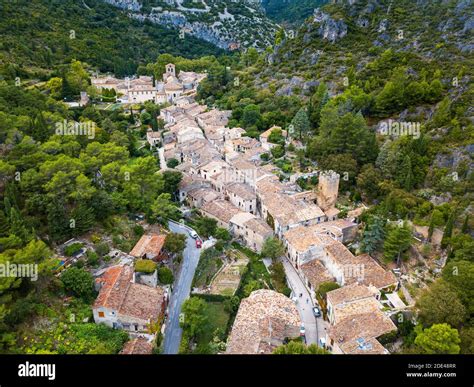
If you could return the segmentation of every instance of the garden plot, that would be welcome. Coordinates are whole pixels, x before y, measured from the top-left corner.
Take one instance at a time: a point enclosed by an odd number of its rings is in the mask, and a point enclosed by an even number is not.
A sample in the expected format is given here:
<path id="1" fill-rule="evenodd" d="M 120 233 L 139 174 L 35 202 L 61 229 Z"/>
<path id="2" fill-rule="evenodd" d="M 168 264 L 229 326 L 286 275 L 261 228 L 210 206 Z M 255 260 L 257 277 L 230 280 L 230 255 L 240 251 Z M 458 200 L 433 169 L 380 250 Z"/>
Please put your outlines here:
<path id="1" fill-rule="evenodd" d="M 228 261 L 215 275 L 210 284 L 210 293 L 227 296 L 232 296 L 239 286 L 242 274 L 248 264 L 249 260 L 246 256 L 239 252 L 232 249 L 229 253 Z"/>

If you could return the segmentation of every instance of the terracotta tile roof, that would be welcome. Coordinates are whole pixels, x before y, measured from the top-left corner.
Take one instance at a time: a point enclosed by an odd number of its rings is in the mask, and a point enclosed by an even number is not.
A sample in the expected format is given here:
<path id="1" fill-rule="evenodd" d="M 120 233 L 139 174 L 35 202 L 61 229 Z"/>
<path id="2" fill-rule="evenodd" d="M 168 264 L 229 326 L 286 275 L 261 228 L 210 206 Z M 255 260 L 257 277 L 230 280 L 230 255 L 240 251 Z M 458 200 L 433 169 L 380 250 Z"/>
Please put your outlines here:
<path id="1" fill-rule="evenodd" d="M 148 340 L 144 338 L 135 338 L 127 342 L 126 342 L 120 354 L 129 355 L 131 354 L 136 355 L 143 355 L 152 354 L 153 347 L 152 343 L 148 342 Z"/>
<path id="2" fill-rule="evenodd" d="M 125 290 L 132 278 L 132 273 L 128 276 L 123 276 L 123 266 L 112 266 L 105 271 L 102 277 L 95 279 L 96 282 L 101 284 L 101 288 L 99 294 L 94 303 L 94 308 L 99 307 L 104 307 L 112 309 L 118 309 L 121 302 L 121 297 L 117 297 L 118 292 Z"/>
<path id="3" fill-rule="evenodd" d="M 197 187 L 198 186 L 204 187 L 205 186 L 210 187 L 210 183 L 201 177 L 197 175 L 190 175 L 185 173 L 184 172 L 181 180 L 178 186 L 179 190 L 186 191 L 188 191 Z"/>
<path id="4" fill-rule="evenodd" d="M 225 188 L 228 193 L 234 194 L 241 198 L 245 200 L 255 200 L 256 198 L 256 194 L 255 192 L 248 184 L 236 182 L 231 183 L 227 184 Z"/>
<path id="5" fill-rule="evenodd" d="M 397 329 L 395 325 L 390 318 L 386 316 L 380 311 L 375 313 L 367 313 L 356 315 L 349 317 L 329 328 L 328 335 L 341 349 L 344 353 L 352 353 L 356 354 L 365 353 L 386 353 L 382 346 L 375 344 L 375 339 L 385 334 Z"/>
<path id="6" fill-rule="evenodd" d="M 241 156 L 238 157 L 230 161 L 231 166 L 238 170 L 245 171 L 251 170 L 255 170 L 256 168 L 254 164 L 246 160 Z"/>
<path id="7" fill-rule="evenodd" d="M 349 302 L 364 298 L 373 297 L 374 292 L 366 286 L 357 284 L 351 284 L 329 292 L 327 294 L 327 300 L 334 306 L 345 302 Z"/>
<path id="8" fill-rule="evenodd" d="M 124 265 L 122 266 L 113 266 L 107 269 L 101 278 L 95 280 L 102 285 L 98 296 L 94 303 L 93 308 L 106 308 L 116 311 L 119 315 L 130 317 L 144 321 L 156 321 L 163 312 L 162 308 L 164 296 L 164 290 L 159 287 L 155 288 L 140 284 L 133 283 L 133 269 L 129 266 Z"/>
<path id="9" fill-rule="evenodd" d="M 360 337 L 355 339 L 342 343 L 340 347 L 342 351 L 346 354 L 366 354 L 377 355 L 388 354 L 388 350 L 386 350 L 381 343 L 374 338 L 367 339 Z"/>
<path id="10" fill-rule="evenodd" d="M 250 213 L 246 212 L 240 212 L 236 214 L 230 219 L 230 222 L 239 226 L 242 227 L 250 220 L 256 218 L 256 216 Z"/>
<path id="11" fill-rule="evenodd" d="M 234 146 L 238 146 L 247 148 L 251 148 L 260 146 L 260 142 L 257 140 L 253 138 L 249 137 L 241 137 L 233 140 L 231 140 Z"/>
<path id="12" fill-rule="evenodd" d="M 372 258 L 367 254 L 356 256 L 353 260 L 353 265 L 357 265 L 361 268 L 358 271 L 360 275 L 352 277 L 345 276 L 345 284 L 351 284 L 356 282 L 362 284 L 369 286 L 371 285 L 379 289 L 381 289 L 398 283 L 396 276 L 390 271 L 386 270 L 382 267 Z"/>
<path id="13" fill-rule="evenodd" d="M 233 216 L 240 212 L 240 210 L 229 202 L 224 200 L 214 200 L 216 201 L 206 203 L 201 207 L 201 211 L 202 211 L 216 218 L 225 223 L 228 223 Z"/>
<path id="14" fill-rule="evenodd" d="M 324 217 L 325 216 L 321 209 L 316 205 L 297 200 L 288 195 L 276 193 L 271 193 L 263 195 L 262 202 L 274 218 L 278 221 L 281 226 L 286 226 L 300 223 Z"/>
<path id="15" fill-rule="evenodd" d="M 307 227 L 312 233 L 317 234 L 324 234 L 329 235 L 335 238 L 339 238 L 343 236 L 344 230 L 349 229 L 355 227 L 356 229 L 357 224 L 346 220 L 343 219 L 339 220 L 330 221 L 310 226 Z"/>
<path id="16" fill-rule="evenodd" d="M 149 258 L 154 258 L 159 256 L 164 244 L 166 236 L 158 234 L 144 234 L 140 239 L 129 254 L 135 257 L 140 258 L 146 255 L 148 259 Z"/>
<path id="17" fill-rule="evenodd" d="M 269 225 L 263 220 L 260 218 L 255 218 L 248 220 L 245 224 L 246 227 L 251 230 L 256 234 L 261 236 L 265 238 L 270 236 L 273 235 L 273 231 Z"/>
<path id="18" fill-rule="evenodd" d="M 188 196 L 195 200 L 203 200 L 203 202 L 211 202 L 217 199 L 221 199 L 221 195 L 216 191 L 210 188 L 198 188 L 191 190 L 188 192 Z"/>
<path id="19" fill-rule="evenodd" d="M 249 297 L 242 300 L 228 340 L 226 354 L 250 354 L 271 353 L 275 347 L 281 345 L 286 338 L 293 338 L 298 336 L 301 323 L 298 311 L 294 303 L 288 298 L 282 294 L 269 290 L 258 290 L 251 293 Z"/>
<path id="20" fill-rule="evenodd" d="M 144 320 L 157 321 L 159 316 L 164 312 L 162 309 L 164 294 L 164 290 L 160 287 L 155 288 L 141 284 L 132 283 L 129 287 L 119 311 L 119 315 L 130 316 Z"/>
<path id="21" fill-rule="evenodd" d="M 332 257 L 334 261 L 340 265 L 349 265 L 354 264 L 354 255 L 340 242 L 336 242 L 325 247 L 326 252 Z"/>
<path id="22" fill-rule="evenodd" d="M 368 297 L 351 300 L 352 301 L 343 302 L 333 305 L 333 315 L 334 317 L 333 322 L 337 323 L 351 316 L 356 315 L 367 313 L 377 313 L 381 311 L 382 305 L 374 296 L 368 296 Z"/>
<path id="23" fill-rule="evenodd" d="M 313 260 L 308 262 L 300 266 L 300 268 L 303 273 L 314 289 L 318 289 L 320 284 L 326 282 L 333 282 L 336 280 L 331 276 L 329 272 L 324 266 L 317 258 Z"/>
<path id="24" fill-rule="evenodd" d="M 319 246 L 323 248 L 332 244 L 341 243 L 324 234 L 315 233 L 313 226 L 306 227 L 304 226 L 299 226 L 291 229 L 284 234 L 284 239 L 298 252 L 303 253 L 309 250 L 313 246 Z"/>

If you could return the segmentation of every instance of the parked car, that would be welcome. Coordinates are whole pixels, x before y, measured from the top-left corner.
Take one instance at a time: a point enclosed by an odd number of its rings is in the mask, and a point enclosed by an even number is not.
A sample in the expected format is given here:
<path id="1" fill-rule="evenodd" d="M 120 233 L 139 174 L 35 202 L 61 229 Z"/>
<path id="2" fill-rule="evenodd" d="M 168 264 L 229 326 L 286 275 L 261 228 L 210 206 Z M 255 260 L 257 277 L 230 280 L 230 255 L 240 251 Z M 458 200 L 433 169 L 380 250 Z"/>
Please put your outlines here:
<path id="1" fill-rule="evenodd" d="M 319 308 L 320 307 L 316 307 L 316 306 L 312 308 L 313 314 L 316 317 L 321 317 L 321 312 Z"/>
<path id="2" fill-rule="evenodd" d="M 200 239 L 196 239 L 196 246 L 197 248 L 201 248 L 202 246 L 202 241 Z"/>
<path id="3" fill-rule="evenodd" d="M 319 345 L 321 348 L 325 348 L 326 346 L 326 339 L 322 337 L 319 340 Z"/>
<path id="4" fill-rule="evenodd" d="M 303 323 L 300 328 L 300 336 L 303 337 L 305 336 L 305 327 Z"/>
<path id="5" fill-rule="evenodd" d="M 198 238 L 198 234 L 195 232 L 197 231 L 191 230 L 190 229 L 189 234 L 192 238 L 196 239 Z"/>

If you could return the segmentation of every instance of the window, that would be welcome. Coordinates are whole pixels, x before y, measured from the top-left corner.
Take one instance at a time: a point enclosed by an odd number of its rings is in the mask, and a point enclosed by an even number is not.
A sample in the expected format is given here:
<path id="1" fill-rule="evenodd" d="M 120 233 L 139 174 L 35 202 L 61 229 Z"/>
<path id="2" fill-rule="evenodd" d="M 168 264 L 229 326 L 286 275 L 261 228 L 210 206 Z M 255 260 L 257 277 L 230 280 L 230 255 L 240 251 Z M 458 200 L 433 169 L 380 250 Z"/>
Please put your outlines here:
<path id="1" fill-rule="evenodd" d="M 100 318 L 104 318 L 105 316 L 104 312 L 100 311 L 99 310 L 98 315 Z"/>

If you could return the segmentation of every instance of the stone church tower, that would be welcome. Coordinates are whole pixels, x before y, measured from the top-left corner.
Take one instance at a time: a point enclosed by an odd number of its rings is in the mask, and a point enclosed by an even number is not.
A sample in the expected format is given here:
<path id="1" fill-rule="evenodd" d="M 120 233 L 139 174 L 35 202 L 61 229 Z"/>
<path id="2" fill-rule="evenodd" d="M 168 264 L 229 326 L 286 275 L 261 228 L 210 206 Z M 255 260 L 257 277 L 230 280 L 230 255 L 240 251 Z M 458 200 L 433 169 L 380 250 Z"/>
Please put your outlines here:
<path id="1" fill-rule="evenodd" d="M 338 195 L 339 182 L 340 176 L 335 172 L 331 170 L 327 171 L 322 171 L 319 175 L 319 181 L 317 190 L 316 194 L 317 200 L 317 205 L 325 212 L 330 209 L 335 207 L 337 201 Z"/>
<path id="2" fill-rule="evenodd" d="M 163 80 L 166 81 L 169 76 L 176 77 L 176 72 L 175 65 L 171 63 L 170 63 L 166 65 L 166 70 L 164 74 L 163 75 Z"/>

